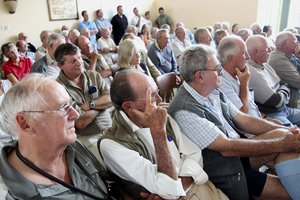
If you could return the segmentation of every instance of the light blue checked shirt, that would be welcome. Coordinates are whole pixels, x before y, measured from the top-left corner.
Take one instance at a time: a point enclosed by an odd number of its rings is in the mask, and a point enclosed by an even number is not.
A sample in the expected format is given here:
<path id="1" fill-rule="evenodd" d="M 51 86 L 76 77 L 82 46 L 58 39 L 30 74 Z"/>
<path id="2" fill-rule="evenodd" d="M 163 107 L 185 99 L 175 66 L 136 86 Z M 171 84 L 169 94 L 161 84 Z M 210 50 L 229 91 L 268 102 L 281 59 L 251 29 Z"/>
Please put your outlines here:
<path id="1" fill-rule="evenodd" d="M 194 142 L 200 149 L 204 149 L 214 141 L 215 141 L 218 136 L 223 133 L 214 123 L 193 113 L 186 110 L 181 110 L 176 112 L 174 118 L 178 124 L 184 134 L 186 134 L 188 138 Z M 230 138 L 239 138 L 238 134 L 228 123 L 223 116 L 219 94 L 220 92 L 217 90 L 212 91 L 207 98 L 206 98 L 201 95 L 185 82 L 184 81 L 183 85 L 186 90 L 193 96 L 198 103 L 207 107 L 211 109 L 220 120 L 225 127 L 228 132 Z M 229 100 L 225 102 L 229 109 L 229 114 L 232 119 L 239 111 Z"/>

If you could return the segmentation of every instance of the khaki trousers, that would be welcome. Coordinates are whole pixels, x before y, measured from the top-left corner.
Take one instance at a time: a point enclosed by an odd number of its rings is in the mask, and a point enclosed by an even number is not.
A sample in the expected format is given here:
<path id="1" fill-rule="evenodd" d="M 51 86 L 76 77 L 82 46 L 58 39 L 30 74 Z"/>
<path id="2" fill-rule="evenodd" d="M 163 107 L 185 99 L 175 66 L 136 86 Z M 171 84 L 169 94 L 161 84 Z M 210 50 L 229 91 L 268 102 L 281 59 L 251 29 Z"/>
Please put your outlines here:
<path id="1" fill-rule="evenodd" d="M 229 200 L 228 198 L 221 190 L 217 189 L 211 181 L 208 181 L 204 184 L 198 185 L 194 183 L 193 183 L 191 187 L 184 198 L 184 200 Z"/>

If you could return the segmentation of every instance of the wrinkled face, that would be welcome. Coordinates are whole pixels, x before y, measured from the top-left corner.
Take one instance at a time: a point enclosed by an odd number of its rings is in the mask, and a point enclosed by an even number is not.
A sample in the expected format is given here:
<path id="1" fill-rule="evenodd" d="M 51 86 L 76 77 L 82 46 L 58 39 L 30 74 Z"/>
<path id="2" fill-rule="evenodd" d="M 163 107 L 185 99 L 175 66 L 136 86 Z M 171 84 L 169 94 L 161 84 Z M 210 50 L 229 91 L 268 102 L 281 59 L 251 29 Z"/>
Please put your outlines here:
<path id="1" fill-rule="evenodd" d="M 109 30 L 105 29 L 101 32 L 103 34 L 101 36 L 106 39 L 110 36 Z"/>
<path id="2" fill-rule="evenodd" d="M 170 41 L 170 37 L 169 33 L 163 32 L 161 36 L 157 41 L 158 45 L 159 45 L 160 49 L 164 49 Z"/>
<path id="3" fill-rule="evenodd" d="M 19 42 L 19 46 L 18 47 L 19 51 L 23 53 L 27 51 L 28 47 L 27 49 L 27 44 L 24 40 L 20 40 Z"/>
<path id="4" fill-rule="evenodd" d="M 209 61 L 206 67 L 207 70 L 201 71 L 203 79 L 204 84 L 203 88 L 204 87 L 210 92 L 220 87 L 220 83 L 219 76 L 221 75 L 221 71 L 214 71 L 219 68 L 219 63 L 216 56 L 214 55 L 209 58 Z"/>
<path id="5" fill-rule="evenodd" d="M 89 55 L 91 51 L 91 44 L 88 38 L 86 37 L 81 37 L 79 40 L 79 46 L 81 50 L 82 54 L 87 55 Z"/>
<path id="6" fill-rule="evenodd" d="M 298 44 L 298 40 L 297 39 L 294 35 L 295 34 L 289 34 L 289 37 L 285 40 L 285 44 L 288 51 L 288 53 L 292 54 L 293 52 L 294 54 L 294 51 Z"/>
<path id="7" fill-rule="evenodd" d="M 19 33 L 19 38 L 17 39 L 27 41 L 28 37 L 25 33 L 21 33 L 20 35 Z"/>
<path id="8" fill-rule="evenodd" d="M 249 56 L 247 51 L 246 48 L 245 44 L 239 41 L 238 40 L 237 44 L 240 50 L 236 55 L 233 55 L 233 58 L 235 66 L 241 70 L 242 71 L 244 71 L 245 63 L 246 60 L 249 59 Z"/>
<path id="9" fill-rule="evenodd" d="M 72 55 L 68 55 L 64 56 L 64 64 L 59 64 L 59 65 L 61 69 L 64 73 L 70 80 L 80 77 L 84 70 L 83 61 L 80 53 L 79 52 L 76 54 Z"/>
<path id="10" fill-rule="evenodd" d="M 181 41 L 183 41 L 185 38 L 185 32 L 183 28 L 182 28 L 178 29 L 178 31 L 176 33 L 177 38 Z"/>
<path id="11" fill-rule="evenodd" d="M 56 40 L 58 41 L 53 41 L 48 48 L 48 51 L 50 56 L 54 61 L 54 53 L 58 46 L 65 43 L 65 41 L 63 40 Z"/>
<path id="12" fill-rule="evenodd" d="M 37 139 L 41 141 L 40 145 L 45 145 L 45 144 L 57 146 L 65 146 L 74 142 L 77 137 L 75 131 L 75 121 L 79 116 L 78 112 L 73 108 L 68 106 L 70 102 L 70 98 L 68 94 L 62 85 L 53 80 L 48 82 L 46 87 L 44 87 L 43 92 L 45 99 L 51 99 L 51 101 L 48 101 L 47 104 L 36 108 L 35 110 L 46 111 L 50 112 L 36 113 L 32 113 L 39 116 L 34 116 L 34 118 L 29 115 L 29 120 L 35 131 L 35 134 L 37 134 Z M 62 110 L 67 107 L 69 108 L 67 112 L 63 112 L 59 110 Z"/>
<path id="13" fill-rule="evenodd" d="M 134 108 L 140 111 L 145 111 L 146 101 L 146 93 L 148 88 L 150 87 L 151 89 L 151 102 L 156 104 L 157 105 L 162 102 L 162 100 L 160 96 L 158 94 L 158 88 L 154 81 L 145 76 L 140 76 L 133 81 L 129 81 L 132 83 L 132 87 L 134 91 L 136 99 L 132 101 Z"/>
<path id="14" fill-rule="evenodd" d="M 82 35 L 88 38 L 90 37 L 90 33 L 89 29 L 85 28 L 83 28 L 81 32 Z"/>
<path id="15" fill-rule="evenodd" d="M 201 43 L 205 44 L 209 46 L 210 46 L 212 39 L 212 38 L 209 32 L 207 31 L 206 30 L 203 34 L 203 36 L 201 40 Z"/>
<path id="16" fill-rule="evenodd" d="M 135 47 L 132 58 L 130 62 L 130 65 L 136 66 L 140 64 L 139 63 L 141 62 L 141 55 L 140 51 L 136 48 Z"/>
<path id="17" fill-rule="evenodd" d="M 241 35 L 239 36 L 244 40 L 242 41 L 246 41 L 250 36 L 248 32 L 246 31 Z"/>
<path id="18" fill-rule="evenodd" d="M 256 62 L 261 62 L 258 64 L 261 64 L 267 62 L 269 57 L 269 53 L 271 52 L 270 46 L 269 48 L 268 44 L 266 40 L 262 40 L 260 45 L 258 45 L 255 54 L 256 52 Z"/>

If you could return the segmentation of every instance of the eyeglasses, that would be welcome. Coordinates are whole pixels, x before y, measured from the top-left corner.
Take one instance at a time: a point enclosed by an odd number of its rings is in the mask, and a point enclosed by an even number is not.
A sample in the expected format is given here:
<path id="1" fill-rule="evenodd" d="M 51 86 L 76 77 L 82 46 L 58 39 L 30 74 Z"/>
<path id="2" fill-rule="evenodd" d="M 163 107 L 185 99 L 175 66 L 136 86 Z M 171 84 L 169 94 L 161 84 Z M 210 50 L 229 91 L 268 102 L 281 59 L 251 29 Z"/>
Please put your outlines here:
<path id="1" fill-rule="evenodd" d="M 58 110 L 52 110 L 36 111 L 23 111 L 21 112 L 30 113 L 39 113 L 54 112 L 61 112 L 63 116 L 67 116 L 70 112 L 71 107 L 75 109 L 76 105 L 76 103 L 77 102 L 73 101 L 69 103 L 65 105 L 64 105 Z"/>
<path id="2" fill-rule="evenodd" d="M 218 72 L 218 73 L 222 71 L 222 67 L 219 63 L 214 69 L 202 69 L 198 71 L 214 71 Z"/>
<path id="3" fill-rule="evenodd" d="M 151 99 L 152 103 L 156 101 L 156 97 L 159 96 L 159 90 L 158 88 L 155 92 L 151 93 Z M 146 98 L 137 98 L 139 99 L 135 99 L 134 101 L 146 100 Z"/>

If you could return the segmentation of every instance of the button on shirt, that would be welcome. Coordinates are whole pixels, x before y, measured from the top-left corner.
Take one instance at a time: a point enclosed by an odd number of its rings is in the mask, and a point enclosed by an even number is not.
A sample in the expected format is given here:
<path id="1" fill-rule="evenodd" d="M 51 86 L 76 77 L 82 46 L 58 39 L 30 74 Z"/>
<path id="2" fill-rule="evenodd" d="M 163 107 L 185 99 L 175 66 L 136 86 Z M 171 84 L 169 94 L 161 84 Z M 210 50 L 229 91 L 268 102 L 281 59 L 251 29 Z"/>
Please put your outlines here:
<path id="1" fill-rule="evenodd" d="M 226 70 L 222 70 L 222 74 L 220 77 L 221 84 L 220 89 L 235 106 L 239 109 L 243 108 L 243 104 L 239 96 L 240 92 L 240 81 L 236 78 L 232 77 Z M 252 90 L 252 95 L 249 90 L 248 93 L 248 98 L 250 107 L 249 110 L 248 114 L 255 117 L 261 117 L 261 115 L 257 106 L 254 101 L 254 93 Z"/>
<path id="2" fill-rule="evenodd" d="M 110 139 L 102 139 L 100 146 L 101 153 L 104 159 L 105 165 L 117 175 L 123 179 L 132 181 L 146 188 L 150 193 L 154 193 L 166 199 L 174 199 L 180 196 L 186 196 L 182 186 L 181 179 L 175 180 L 164 174 L 157 171 L 157 165 L 152 163 L 147 159 L 139 155 L 138 152 L 131 150 L 120 144 Z M 170 119 L 173 129 L 176 135 L 177 147 L 172 139 L 167 141 L 168 148 L 177 172 L 178 172 L 178 176 L 191 176 L 194 180 L 196 184 L 202 184 L 208 181 L 207 174 L 203 171 L 202 166 L 203 166 L 201 152 L 198 147 L 194 144 L 184 135 L 182 135 L 179 128 L 171 117 Z M 147 145 L 154 156 L 156 155 L 152 136 L 149 128 L 140 128 L 133 123 L 126 115 L 125 113 L 121 111 L 122 116 L 132 129 L 135 134 Z"/>
<path id="3" fill-rule="evenodd" d="M 181 110 L 176 112 L 174 118 L 180 127 L 188 137 L 192 141 L 201 149 L 205 148 L 215 141 L 218 136 L 223 133 L 214 123 L 210 121 L 205 118 L 200 117 L 196 114 L 185 110 Z M 230 138 L 234 139 L 235 138 L 240 138 L 238 134 L 228 123 L 225 119 L 222 113 L 221 103 L 219 95 L 220 91 L 216 90 L 212 91 L 207 98 L 206 98 L 201 95 L 185 82 L 183 84 L 184 87 L 192 96 L 198 103 L 210 109 L 215 115 L 222 123 L 227 131 Z M 227 99 L 226 104 L 227 108 L 228 107 L 230 118 L 232 118 L 239 112 L 237 108 Z"/>

